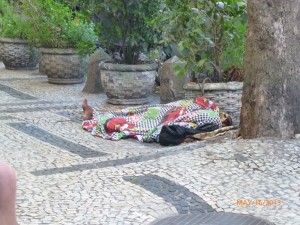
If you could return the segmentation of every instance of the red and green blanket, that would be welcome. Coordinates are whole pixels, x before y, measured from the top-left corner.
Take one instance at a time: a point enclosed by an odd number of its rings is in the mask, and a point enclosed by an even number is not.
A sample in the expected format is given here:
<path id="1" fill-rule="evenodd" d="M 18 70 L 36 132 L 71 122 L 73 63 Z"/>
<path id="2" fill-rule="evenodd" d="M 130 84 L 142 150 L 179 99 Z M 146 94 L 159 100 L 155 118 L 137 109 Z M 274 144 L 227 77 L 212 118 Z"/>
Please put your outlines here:
<path id="1" fill-rule="evenodd" d="M 95 113 L 92 120 L 83 121 L 82 125 L 83 129 L 89 131 L 94 135 L 105 139 L 114 140 L 119 140 L 125 138 L 135 138 L 144 142 L 156 142 L 168 144 L 169 140 L 171 145 L 173 139 L 179 139 L 187 134 L 194 134 L 202 130 L 209 131 L 220 128 L 222 125 L 219 115 L 219 109 L 214 102 L 202 97 L 200 97 L 193 100 L 181 100 L 165 104 L 159 104 L 125 108 L 119 111 L 112 111 L 103 113 L 99 112 Z"/>

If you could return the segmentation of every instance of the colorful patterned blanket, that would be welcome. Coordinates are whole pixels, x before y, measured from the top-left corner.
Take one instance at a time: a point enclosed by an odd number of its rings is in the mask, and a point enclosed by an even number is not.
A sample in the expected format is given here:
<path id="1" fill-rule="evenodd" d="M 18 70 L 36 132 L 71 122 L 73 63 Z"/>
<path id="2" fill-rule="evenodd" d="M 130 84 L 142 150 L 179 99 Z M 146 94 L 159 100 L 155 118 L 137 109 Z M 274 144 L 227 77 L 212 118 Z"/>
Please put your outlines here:
<path id="1" fill-rule="evenodd" d="M 82 125 L 83 129 L 89 131 L 94 135 L 105 139 L 114 140 L 118 140 L 129 137 L 138 139 L 139 141 L 148 142 L 159 142 L 160 135 L 163 127 L 175 127 L 180 127 L 189 130 L 195 130 L 199 127 L 204 127 L 207 125 L 212 125 L 216 129 L 220 128 L 222 125 L 219 115 L 219 110 L 215 103 L 205 98 L 201 97 L 193 100 L 181 100 L 167 104 L 145 105 L 147 106 L 131 107 L 125 108 L 119 111 L 114 111 L 102 113 L 101 112 L 95 113 L 92 120 L 83 121 Z"/>

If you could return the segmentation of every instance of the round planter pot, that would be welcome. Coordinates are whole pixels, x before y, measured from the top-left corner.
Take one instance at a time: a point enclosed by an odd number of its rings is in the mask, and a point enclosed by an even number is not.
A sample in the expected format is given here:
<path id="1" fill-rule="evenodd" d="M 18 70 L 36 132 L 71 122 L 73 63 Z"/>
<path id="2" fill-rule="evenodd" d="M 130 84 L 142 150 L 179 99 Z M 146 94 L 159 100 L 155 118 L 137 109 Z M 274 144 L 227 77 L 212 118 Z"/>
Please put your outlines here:
<path id="1" fill-rule="evenodd" d="M 0 60 L 2 63 L 3 51 L 2 48 L 3 50 L 3 45 L 1 41 L 0 42 Z"/>
<path id="2" fill-rule="evenodd" d="M 29 45 L 27 41 L 19 39 L 4 38 L 0 38 L 0 53 L 1 57 L 0 57 L 4 64 L 6 69 L 17 70 L 32 70 L 37 69 L 37 65 L 39 61 L 40 53 L 38 49 L 33 47 Z"/>
<path id="3" fill-rule="evenodd" d="M 217 83 L 210 83 L 200 84 L 193 82 L 191 82 L 184 85 L 185 99 L 190 99 L 198 97 L 203 96 L 215 102 L 222 112 L 228 113 L 232 117 L 233 121 L 233 125 L 239 126 L 240 121 L 240 111 L 242 103 L 241 101 L 243 85 L 243 82 L 239 82 Z"/>
<path id="4" fill-rule="evenodd" d="M 48 83 L 61 84 L 73 84 L 82 83 L 87 70 L 87 65 L 88 57 L 80 57 L 75 49 L 70 49 L 48 48 L 41 48 L 41 57 L 39 67 L 39 72 L 42 74 L 46 74 L 48 78 Z"/>
<path id="5" fill-rule="evenodd" d="M 140 104 L 144 104 L 148 102 L 154 85 L 156 74 L 157 64 L 130 65 L 122 64 L 117 64 L 102 62 L 100 65 L 100 70 L 101 82 L 108 99 L 107 102 L 112 104 L 133 105 Z"/>

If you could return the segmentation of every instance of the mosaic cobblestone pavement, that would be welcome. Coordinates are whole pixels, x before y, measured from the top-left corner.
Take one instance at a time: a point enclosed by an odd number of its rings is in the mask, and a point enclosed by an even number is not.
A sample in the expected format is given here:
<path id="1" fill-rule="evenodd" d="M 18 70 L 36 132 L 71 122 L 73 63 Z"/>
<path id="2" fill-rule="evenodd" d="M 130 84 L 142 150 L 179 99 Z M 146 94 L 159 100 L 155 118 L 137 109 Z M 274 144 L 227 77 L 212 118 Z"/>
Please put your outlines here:
<path id="1" fill-rule="evenodd" d="M 220 212 L 245 214 L 267 220 L 277 225 L 300 225 L 300 140 L 225 140 L 213 142 L 196 142 L 173 147 L 162 147 L 156 144 L 146 144 L 131 140 L 113 142 L 94 137 L 81 129 L 81 104 L 83 97 L 87 97 L 92 105 L 99 110 L 113 110 L 121 107 L 106 104 L 105 94 L 87 94 L 82 92 L 84 84 L 68 85 L 59 85 L 49 84 L 46 77 L 36 71 L 16 71 L 6 70 L 0 63 L 0 159 L 8 162 L 17 170 L 17 216 L 19 225 L 51 224 L 122 225 L 130 224 L 145 225 L 169 216 L 197 213 L 216 213 Z M 153 94 L 151 103 L 158 103 L 158 97 Z M 270 206 L 262 206 L 269 202 Z"/>

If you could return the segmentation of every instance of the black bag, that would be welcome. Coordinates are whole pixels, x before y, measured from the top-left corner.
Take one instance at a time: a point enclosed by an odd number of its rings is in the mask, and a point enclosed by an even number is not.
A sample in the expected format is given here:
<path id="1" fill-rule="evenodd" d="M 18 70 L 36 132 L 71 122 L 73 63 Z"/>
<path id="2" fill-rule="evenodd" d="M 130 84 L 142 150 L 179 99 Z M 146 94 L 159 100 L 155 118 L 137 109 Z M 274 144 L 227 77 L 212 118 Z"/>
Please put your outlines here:
<path id="1" fill-rule="evenodd" d="M 205 124 L 196 128 L 196 129 L 182 127 L 182 126 L 177 125 L 163 126 L 159 136 L 159 143 L 164 146 L 173 145 L 177 145 L 183 142 L 187 135 L 193 135 L 199 133 L 209 132 L 215 130 L 219 128 L 217 125 L 214 125 L 211 123 L 207 124 Z"/>

